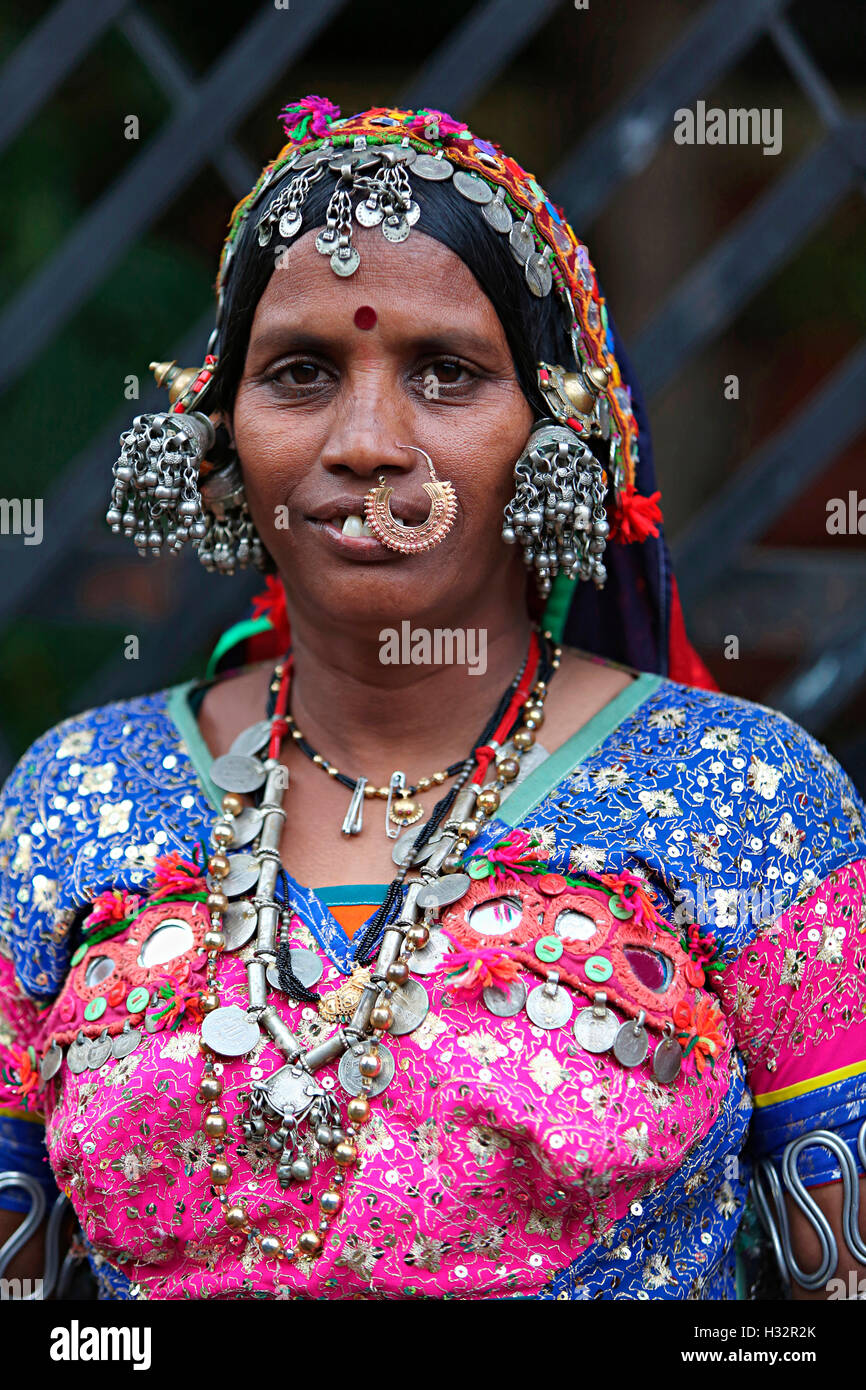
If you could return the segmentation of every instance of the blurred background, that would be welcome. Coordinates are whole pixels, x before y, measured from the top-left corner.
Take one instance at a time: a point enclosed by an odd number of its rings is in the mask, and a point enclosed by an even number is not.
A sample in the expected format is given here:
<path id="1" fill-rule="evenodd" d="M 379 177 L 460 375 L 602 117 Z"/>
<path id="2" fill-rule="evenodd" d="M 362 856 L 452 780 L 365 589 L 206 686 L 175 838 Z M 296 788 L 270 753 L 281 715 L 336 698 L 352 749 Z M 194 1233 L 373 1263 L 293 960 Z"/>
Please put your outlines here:
<path id="1" fill-rule="evenodd" d="M 439 107 L 502 144 L 563 204 L 589 251 L 648 398 L 663 506 L 690 635 L 723 689 L 784 710 L 823 740 L 866 789 L 866 85 L 866 4 L 861 0 L 588 0 L 439 0 L 432 6 L 398 6 L 387 0 L 292 0 L 239 6 L 236 1 L 0 0 L 0 184 L 3 206 L 0 270 L 0 498 L 44 498 L 44 542 L 0 533 L 0 778 L 35 737 L 61 718 L 111 699 L 156 689 L 201 672 L 219 634 L 244 612 L 262 577 L 209 577 L 192 556 L 147 564 L 103 523 L 118 435 L 135 413 L 163 406 L 146 369 L 151 358 L 199 362 L 213 320 L 212 283 L 229 213 L 282 143 L 277 111 L 306 93 L 325 94 L 348 114 L 375 103 Z M 760 145 L 677 145 L 673 112 L 701 101 L 720 108 L 782 108 L 783 149 L 765 156 Z M 828 534 L 828 500 L 864 498 L 863 533 Z M 124 637 L 140 636 L 139 660 L 124 659 Z M 131 375 L 142 384 L 139 400 L 125 397 Z"/>

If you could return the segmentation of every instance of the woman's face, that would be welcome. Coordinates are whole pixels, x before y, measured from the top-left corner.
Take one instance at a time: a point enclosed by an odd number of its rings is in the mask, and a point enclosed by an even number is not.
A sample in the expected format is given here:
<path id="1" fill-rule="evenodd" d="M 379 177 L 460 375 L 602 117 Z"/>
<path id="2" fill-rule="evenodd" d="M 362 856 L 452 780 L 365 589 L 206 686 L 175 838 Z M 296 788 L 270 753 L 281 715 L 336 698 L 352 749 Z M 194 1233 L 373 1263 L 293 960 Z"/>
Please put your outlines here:
<path id="1" fill-rule="evenodd" d="M 252 517 L 283 578 L 291 601 L 328 624 L 379 627 L 383 621 L 464 610 L 490 584 L 522 594 L 525 572 L 519 550 L 501 542 L 502 509 L 513 494 L 513 466 L 529 434 L 534 415 L 519 386 L 504 331 L 494 309 L 463 262 L 445 246 L 414 229 L 406 243 L 391 245 L 376 228 L 353 231 L 361 254 L 361 268 L 348 279 L 339 278 L 315 246 L 316 231 L 308 232 L 282 256 L 258 305 L 231 422 Z M 391 513 L 416 526 L 428 516 L 429 499 L 422 485 L 431 479 L 423 455 L 397 444 L 417 446 L 429 453 L 438 477 L 453 482 L 458 516 L 443 542 L 427 552 L 406 556 L 343 528 L 347 512 L 363 518 L 363 497 L 381 476 L 392 486 Z"/>

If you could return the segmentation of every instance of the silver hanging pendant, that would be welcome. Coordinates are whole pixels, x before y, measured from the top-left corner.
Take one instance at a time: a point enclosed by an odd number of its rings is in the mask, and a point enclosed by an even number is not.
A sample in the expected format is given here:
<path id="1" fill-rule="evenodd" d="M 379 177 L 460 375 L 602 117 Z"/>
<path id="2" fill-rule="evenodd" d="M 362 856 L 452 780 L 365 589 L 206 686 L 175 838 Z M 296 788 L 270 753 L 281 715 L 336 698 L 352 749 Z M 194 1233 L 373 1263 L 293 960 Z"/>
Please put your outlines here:
<path id="1" fill-rule="evenodd" d="M 66 1061 L 69 1070 L 74 1074 L 78 1075 L 87 1070 L 90 1041 L 81 1030 L 74 1041 L 67 1050 Z"/>
<path id="2" fill-rule="evenodd" d="M 245 1055 L 254 1048 L 260 1037 L 259 1025 L 251 1019 L 246 1011 L 236 1005 L 227 1005 L 218 1008 L 206 1014 L 201 1027 L 201 1036 L 207 1046 L 221 1055 L 233 1057 Z"/>
<path id="3" fill-rule="evenodd" d="M 111 1057 L 113 1049 L 113 1041 L 105 1028 L 99 1038 L 91 1042 L 87 1056 L 88 1069 L 92 1071 L 98 1070 Z"/>
<path id="4" fill-rule="evenodd" d="M 338 1073 L 340 1084 L 349 1095 L 358 1097 L 362 1092 L 372 1098 L 382 1093 L 390 1083 L 395 1073 L 395 1062 L 393 1054 L 383 1043 L 379 1045 L 377 1052 L 381 1065 L 380 1073 L 373 1079 L 369 1089 L 363 1087 L 359 1063 L 360 1057 L 366 1050 L 366 1046 L 362 1044 L 343 1053 L 339 1064 Z"/>
<path id="5" fill-rule="evenodd" d="M 430 1001 L 426 989 L 419 981 L 410 979 L 407 983 L 395 990 L 389 1002 L 393 1015 L 393 1022 L 388 1030 L 391 1035 L 398 1036 L 410 1033 L 420 1026 L 430 1010 Z"/>
<path id="6" fill-rule="evenodd" d="M 526 988 L 522 980 L 516 979 L 505 988 L 497 986 L 487 986 L 482 993 L 483 1001 L 489 1012 L 498 1017 L 515 1017 L 525 1005 L 527 994 Z"/>
<path id="7" fill-rule="evenodd" d="M 126 1018 L 122 1032 L 116 1035 L 113 1041 L 112 1049 L 115 1059 L 120 1060 L 132 1054 L 137 1048 L 141 1042 L 142 1034 L 140 1029 L 132 1027 L 130 1020 Z"/>
<path id="8" fill-rule="evenodd" d="M 571 999 L 559 985 L 559 971 L 548 972 L 546 983 L 538 986 L 529 993 L 526 1003 L 526 1011 L 533 1024 L 546 1030 L 553 1030 L 561 1027 L 569 1022 L 573 1009 Z"/>
<path id="9" fill-rule="evenodd" d="M 643 1026 L 646 1015 L 642 1009 L 636 1020 L 629 1020 L 620 1027 L 613 1044 L 613 1052 L 619 1062 L 624 1066 L 630 1068 L 640 1065 L 647 1055 L 649 1044 L 647 1029 Z"/>
<path id="10" fill-rule="evenodd" d="M 42 1058 L 40 1064 L 40 1075 L 44 1081 L 49 1081 L 58 1071 L 63 1061 L 63 1050 L 54 1039 Z"/>
<path id="11" fill-rule="evenodd" d="M 653 1057 L 653 1073 L 656 1080 L 665 1085 L 670 1085 L 676 1080 L 681 1070 L 683 1061 L 683 1051 L 678 1041 L 673 1035 L 673 1027 L 672 1023 L 665 1023 L 665 1035 L 656 1048 Z"/>
<path id="12" fill-rule="evenodd" d="M 595 994 L 593 1006 L 581 1010 L 575 1021 L 573 1031 L 576 1040 L 585 1051 L 596 1054 L 606 1053 L 613 1045 L 620 1027 L 619 1021 L 616 1016 L 607 1006 L 607 996 L 605 992 L 600 991 Z"/>
<path id="13" fill-rule="evenodd" d="M 367 784 L 367 780 L 364 776 L 357 778 L 346 815 L 341 826 L 342 833 L 346 835 L 355 835 L 361 833 L 363 822 L 364 790 Z"/>

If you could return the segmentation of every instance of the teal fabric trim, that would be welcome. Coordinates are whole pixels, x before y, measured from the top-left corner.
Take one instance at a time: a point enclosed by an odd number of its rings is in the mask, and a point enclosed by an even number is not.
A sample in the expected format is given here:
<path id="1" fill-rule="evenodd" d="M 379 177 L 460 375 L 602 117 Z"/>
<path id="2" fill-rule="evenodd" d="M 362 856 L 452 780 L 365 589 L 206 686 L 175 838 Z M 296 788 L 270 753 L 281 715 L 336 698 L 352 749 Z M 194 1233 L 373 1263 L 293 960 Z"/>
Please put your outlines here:
<path id="1" fill-rule="evenodd" d="M 511 792 L 495 818 L 514 828 L 538 806 L 568 773 L 583 760 L 641 704 L 659 688 L 665 678 L 655 674 L 640 672 L 637 677 L 531 773 Z"/>
<path id="2" fill-rule="evenodd" d="M 255 619 L 246 619 L 235 624 L 220 636 L 208 661 L 205 675 L 209 678 L 216 674 L 218 664 L 224 654 L 234 646 L 245 640 L 249 637 L 265 631 L 273 630 L 273 626 L 268 618 L 263 617 Z"/>
<path id="3" fill-rule="evenodd" d="M 313 890 L 326 906 L 341 906 L 379 904 L 383 903 L 389 884 L 373 883 L 375 884 L 363 884 L 341 885 L 318 887 Z"/>
<path id="4" fill-rule="evenodd" d="M 215 811 L 220 813 L 223 794 L 211 779 L 209 770 L 213 761 L 213 757 L 202 735 L 188 700 L 189 691 L 200 683 L 196 678 L 170 688 L 166 706 L 168 713 L 178 730 L 184 743 L 187 753 L 205 792 Z"/>
<path id="5" fill-rule="evenodd" d="M 560 572 L 555 578 L 543 613 L 541 625 L 542 631 L 550 631 L 555 643 L 561 644 L 566 621 L 577 583 L 577 579 L 570 579 L 564 572 Z"/>

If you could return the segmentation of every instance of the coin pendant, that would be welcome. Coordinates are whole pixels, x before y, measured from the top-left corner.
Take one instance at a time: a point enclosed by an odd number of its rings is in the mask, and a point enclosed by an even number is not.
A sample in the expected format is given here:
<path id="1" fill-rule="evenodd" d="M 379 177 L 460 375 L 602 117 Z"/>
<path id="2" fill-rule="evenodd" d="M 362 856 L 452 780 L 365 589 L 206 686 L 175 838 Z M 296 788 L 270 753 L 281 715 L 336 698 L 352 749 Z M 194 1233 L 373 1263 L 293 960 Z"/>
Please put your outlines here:
<path id="1" fill-rule="evenodd" d="M 388 1030 L 392 1036 L 400 1036 L 413 1032 L 424 1020 L 430 1010 L 430 1001 L 426 989 L 419 981 L 410 979 L 406 984 L 395 990 L 389 1002 L 395 1019 Z"/>
<path id="2" fill-rule="evenodd" d="M 255 933 L 257 921 L 257 911 L 250 901 L 231 902 L 224 914 L 222 928 L 226 939 L 225 951 L 235 951 L 247 943 Z"/>
<path id="3" fill-rule="evenodd" d="M 418 907 L 422 909 L 439 908 L 451 905 L 465 895 L 472 883 L 470 876 L 465 873 L 459 872 L 446 875 L 425 886 L 418 894 L 416 900 Z"/>
<path id="4" fill-rule="evenodd" d="M 491 203 L 494 197 L 493 191 L 487 182 L 472 173 L 462 170 L 457 170 L 453 177 L 453 186 L 466 198 L 474 203 L 483 205 Z"/>
<path id="5" fill-rule="evenodd" d="M 271 1076 L 262 1088 L 269 1104 L 277 1113 L 287 1117 L 303 1115 L 317 1099 L 321 1098 L 325 1093 L 308 1071 L 301 1067 L 290 1064 L 283 1067 Z"/>
<path id="6" fill-rule="evenodd" d="M 297 209 L 290 209 L 280 218 L 278 226 L 281 237 L 289 239 L 296 235 L 302 224 L 302 213 Z"/>
<path id="7" fill-rule="evenodd" d="M 88 1070 L 98 1070 L 113 1054 L 113 1041 L 105 1029 L 98 1039 L 91 1042 L 88 1052 Z"/>
<path id="8" fill-rule="evenodd" d="M 639 1065 L 645 1058 L 648 1052 L 649 1040 L 646 1029 L 634 1020 L 627 1020 L 618 1030 L 613 1045 L 614 1055 L 622 1065 L 630 1068 Z"/>
<path id="9" fill-rule="evenodd" d="M 209 1048 L 223 1056 L 242 1056 L 251 1051 L 259 1040 L 260 1032 L 258 1025 L 238 1005 L 226 1005 L 218 1008 L 206 1014 L 201 1027 L 201 1037 Z"/>
<path id="10" fill-rule="evenodd" d="M 316 953 L 305 948 L 292 948 L 290 953 L 291 967 L 296 979 L 307 988 L 311 988 L 319 982 L 324 972 L 324 967 L 323 963 Z M 275 963 L 268 967 L 266 975 L 273 988 L 280 990 L 282 987 L 278 968 Z"/>
<path id="11" fill-rule="evenodd" d="M 137 1048 L 141 1042 L 142 1034 L 140 1029 L 132 1027 L 127 1019 L 123 1031 L 114 1037 L 112 1048 L 114 1057 L 119 1060 L 131 1055 Z"/>
<path id="12" fill-rule="evenodd" d="M 669 1085 L 675 1081 L 681 1070 L 683 1059 L 683 1054 L 679 1042 L 672 1038 L 664 1038 L 656 1048 L 653 1057 L 653 1073 L 656 1079 L 662 1084 Z"/>
<path id="13" fill-rule="evenodd" d="M 374 227 L 383 221 L 384 213 L 378 201 L 363 200 L 355 207 L 355 217 L 359 224 L 365 227 Z"/>
<path id="14" fill-rule="evenodd" d="M 411 861 L 415 864 L 422 864 L 431 856 L 435 848 L 435 835 L 420 851 L 417 858 L 413 858 L 414 845 L 425 827 L 426 821 L 424 825 L 420 825 L 407 831 L 398 838 L 392 849 L 392 861 L 401 868 Z"/>
<path id="15" fill-rule="evenodd" d="M 359 1064 L 360 1053 L 351 1050 L 344 1053 L 339 1063 L 338 1074 L 340 1083 L 346 1093 L 357 1097 L 362 1091 L 362 1081 Z M 377 1050 L 381 1063 L 381 1070 L 373 1080 L 369 1090 L 363 1089 L 366 1095 L 374 1097 L 382 1093 L 393 1079 L 395 1068 L 394 1056 L 385 1045 L 380 1044 Z"/>
<path id="16" fill-rule="evenodd" d="M 513 224 L 513 218 L 510 210 L 504 200 L 504 196 L 497 195 L 492 201 L 482 206 L 482 214 L 493 229 L 502 234 L 507 234 L 511 231 Z"/>
<path id="17" fill-rule="evenodd" d="M 537 1026 L 547 1030 L 552 1030 L 562 1027 L 570 1020 L 573 1010 L 571 999 L 561 987 L 552 995 L 547 993 L 547 985 L 539 985 L 529 993 L 526 1003 L 526 1011 L 531 1021 Z"/>
<path id="18" fill-rule="evenodd" d="M 264 247 L 268 245 L 272 236 L 272 224 L 269 219 L 259 224 L 258 231 L 258 241 L 260 246 Z"/>
<path id="19" fill-rule="evenodd" d="M 263 813 L 256 807 L 247 807 L 236 817 L 231 820 L 233 835 L 231 848 L 238 849 L 251 842 L 258 833 L 261 828 L 264 817 Z"/>
<path id="20" fill-rule="evenodd" d="M 421 213 L 420 205 L 412 199 L 407 207 L 403 210 L 403 214 L 410 227 L 414 226 L 419 220 Z"/>
<path id="21" fill-rule="evenodd" d="M 445 157 L 439 158 L 425 154 L 418 154 L 412 165 L 412 173 L 425 179 L 434 181 L 447 179 L 452 175 L 454 167 Z"/>
<path id="22" fill-rule="evenodd" d="M 63 1049 L 53 1040 L 51 1045 L 42 1058 L 40 1064 L 40 1075 L 44 1081 L 50 1080 L 59 1071 L 63 1058 Z"/>
<path id="23" fill-rule="evenodd" d="M 519 263 L 523 265 L 535 250 L 535 243 L 533 235 L 525 223 L 515 223 L 509 234 L 509 244 L 513 254 Z"/>
<path id="24" fill-rule="evenodd" d="M 401 214 L 391 214 L 383 220 L 382 229 L 384 237 L 392 243 L 400 243 L 408 237 L 410 230 L 410 225 L 407 219 Z"/>
<path id="25" fill-rule="evenodd" d="M 488 1010 L 493 1014 L 499 1017 L 512 1017 L 517 1015 L 524 1006 L 527 996 L 526 986 L 520 979 L 512 981 L 505 989 L 495 986 L 488 986 L 483 991 L 482 998 Z"/>
<path id="26" fill-rule="evenodd" d="M 355 273 L 360 263 L 360 254 L 355 247 L 349 246 L 335 250 L 330 259 L 331 267 L 335 273 L 344 278 L 348 277 Z"/>
<path id="27" fill-rule="evenodd" d="M 620 1026 L 619 1021 L 614 1013 L 607 1008 L 601 1013 L 591 1006 L 582 1010 L 576 1018 L 573 1029 L 575 1039 L 585 1051 L 596 1054 L 607 1052 L 613 1045 Z"/>
<path id="28" fill-rule="evenodd" d="M 81 1031 L 78 1036 L 67 1050 L 66 1063 L 70 1071 L 77 1075 L 83 1073 L 88 1068 L 88 1056 L 90 1041 Z"/>
<path id="29" fill-rule="evenodd" d="M 225 878 L 215 881 L 224 894 L 230 897 L 236 897 L 252 888 L 258 881 L 260 869 L 259 861 L 253 855 L 246 853 L 237 853 L 229 856 L 230 872 Z"/>
<path id="30" fill-rule="evenodd" d="M 544 297 L 549 293 L 552 286 L 552 274 L 547 260 L 540 253 L 532 252 L 524 264 L 524 275 L 531 292 L 538 297 Z"/>
<path id="31" fill-rule="evenodd" d="M 331 255 L 336 249 L 338 242 L 338 234 L 335 228 L 325 228 L 316 237 L 315 244 L 317 251 L 324 255 Z"/>
<path id="32" fill-rule="evenodd" d="M 222 791 L 241 793 L 250 793 L 259 789 L 266 781 L 266 773 L 261 762 L 252 756 L 229 753 L 215 759 L 211 767 L 211 779 Z"/>
<path id="33" fill-rule="evenodd" d="M 267 720 L 261 720 L 240 732 L 231 744 L 229 751 L 229 755 L 251 756 L 259 752 L 266 747 L 270 739 L 271 723 Z"/>
<path id="34" fill-rule="evenodd" d="M 411 973 L 422 977 L 434 974 L 450 951 L 450 944 L 447 937 L 435 929 L 431 931 L 430 939 L 426 947 L 414 950 L 409 954 L 408 962 Z"/>

